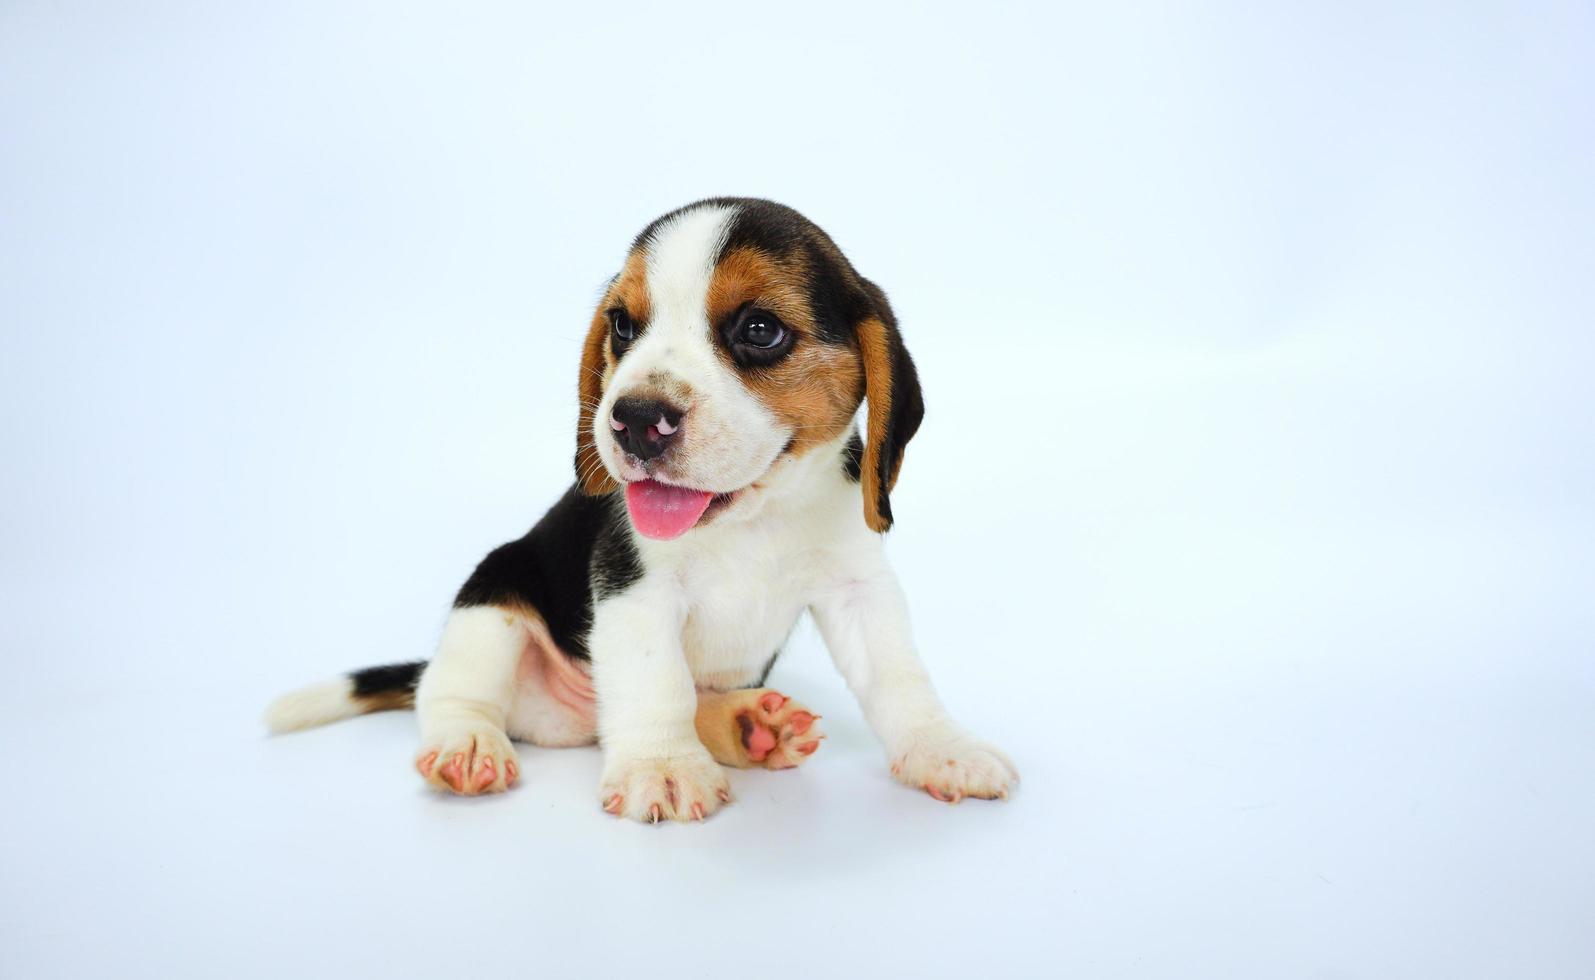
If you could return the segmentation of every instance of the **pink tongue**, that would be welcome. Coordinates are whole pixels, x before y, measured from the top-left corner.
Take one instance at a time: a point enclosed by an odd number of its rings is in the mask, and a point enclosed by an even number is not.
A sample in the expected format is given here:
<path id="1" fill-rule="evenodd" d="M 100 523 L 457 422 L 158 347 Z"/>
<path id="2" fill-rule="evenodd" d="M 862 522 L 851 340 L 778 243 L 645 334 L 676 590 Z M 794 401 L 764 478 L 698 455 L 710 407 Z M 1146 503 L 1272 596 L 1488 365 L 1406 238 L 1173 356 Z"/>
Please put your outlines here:
<path id="1" fill-rule="evenodd" d="M 626 499 L 631 519 L 638 532 L 648 538 L 666 540 L 676 538 L 694 526 L 707 508 L 713 497 L 712 493 L 668 485 L 651 480 L 631 482 L 626 486 Z"/>

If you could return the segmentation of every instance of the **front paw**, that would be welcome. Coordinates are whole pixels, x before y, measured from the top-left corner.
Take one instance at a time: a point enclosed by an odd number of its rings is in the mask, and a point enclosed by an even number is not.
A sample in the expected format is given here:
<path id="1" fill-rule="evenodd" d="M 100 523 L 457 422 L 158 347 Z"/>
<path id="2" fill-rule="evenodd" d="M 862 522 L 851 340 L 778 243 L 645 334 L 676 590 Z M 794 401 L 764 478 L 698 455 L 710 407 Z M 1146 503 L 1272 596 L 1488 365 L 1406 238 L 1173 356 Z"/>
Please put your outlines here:
<path id="1" fill-rule="evenodd" d="M 724 692 L 701 692 L 695 724 L 699 738 L 717 761 L 724 765 L 740 768 L 762 767 L 773 770 L 794 768 L 815 752 L 825 737 L 815 726 L 818 716 L 780 692 L 765 687 Z"/>
<path id="2" fill-rule="evenodd" d="M 722 768 L 701 745 L 663 758 L 648 758 L 625 755 L 607 757 L 600 792 L 600 804 L 606 812 L 644 822 L 656 823 L 663 819 L 682 821 L 703 819 L 731 800 L 728 781 Z"/>
<path id="3" fill-rule="evenodd" d="M 893 775 L 904 784 L 922 789 L 934 798 L 949 803 L 957 803 L 965 797 L 988 799 L 1006 799 L 1010 789 L 1019 779 L 1016 767 L 1001 750 L 972 736 L 955 725 L 949 723 L 926 727 L 906 740 L 890 764 Z"/>

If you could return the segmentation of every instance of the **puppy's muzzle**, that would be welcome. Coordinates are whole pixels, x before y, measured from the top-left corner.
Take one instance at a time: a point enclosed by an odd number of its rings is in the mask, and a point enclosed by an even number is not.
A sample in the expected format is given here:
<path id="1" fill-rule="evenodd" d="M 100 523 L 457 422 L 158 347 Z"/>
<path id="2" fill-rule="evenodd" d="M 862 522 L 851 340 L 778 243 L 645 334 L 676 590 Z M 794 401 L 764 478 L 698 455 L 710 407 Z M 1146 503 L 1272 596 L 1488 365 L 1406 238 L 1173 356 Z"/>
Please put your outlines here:
<path id="1" fill-rule="evenodd" d="M 612 434 L 620 448 L 641 462 L 660 457 L 680 436 L 683 411 L 662 400 L 630 397 L 618 399 L 612 410 L 610 424 Z"/>

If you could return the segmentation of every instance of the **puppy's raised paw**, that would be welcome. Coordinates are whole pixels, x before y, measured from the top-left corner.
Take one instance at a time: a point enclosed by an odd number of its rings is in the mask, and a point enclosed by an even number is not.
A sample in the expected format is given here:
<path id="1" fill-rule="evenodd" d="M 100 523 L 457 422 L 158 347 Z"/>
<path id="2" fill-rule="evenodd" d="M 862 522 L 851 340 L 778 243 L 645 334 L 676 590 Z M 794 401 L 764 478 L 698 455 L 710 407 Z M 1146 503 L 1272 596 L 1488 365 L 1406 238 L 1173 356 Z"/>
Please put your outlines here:
<path id="1" fill-rule="evenodd" d="M 758 688 L 725 692 L 705 692 L 700 694 L 696 725 L 700 739 L 719 763 L 740 768 L 764 767 L 770 769 L 785 769 L 797 766 L 815 752 L 824 738 L 816 724 L 820 717 L 799 703 L 772 689 Z"/>
<path id="2" fill-rule="evenodd" d="M 459 723 L 429 734 L 415 758 L 415 768 L 433 788 L 461 795 L 476 795 L 504 791 L 514 784 L 519 775 L 518 762 L 513 747 L 504 732 L 484 721 L 479 723 Z"/>
<path id="3" fill-rule="evenodd" d="M 925 727 L 914 734 L 891 762 L 891 773 L 902 783 L 922 790 L 941 802 L 956 803 L 967 797 L 987 799 L 1006 799 L 1010 790 L 1019 780 L 1017 769 L 1005 753 L 988 743 L 982 742 L 950 722 Z"/>
<path id="4" fill-rule="evenodd" d="M 703 820 L 731 799 L 728 781 L 722 767 L 699 745 L 694 752 L 690 750 L 664 758 L 640 758 L 621 755 L 607 758 L 600 790 L 600 805 L 606 812 L 644 822 L 657 823 L 663 820 L 688 821 Z"/>

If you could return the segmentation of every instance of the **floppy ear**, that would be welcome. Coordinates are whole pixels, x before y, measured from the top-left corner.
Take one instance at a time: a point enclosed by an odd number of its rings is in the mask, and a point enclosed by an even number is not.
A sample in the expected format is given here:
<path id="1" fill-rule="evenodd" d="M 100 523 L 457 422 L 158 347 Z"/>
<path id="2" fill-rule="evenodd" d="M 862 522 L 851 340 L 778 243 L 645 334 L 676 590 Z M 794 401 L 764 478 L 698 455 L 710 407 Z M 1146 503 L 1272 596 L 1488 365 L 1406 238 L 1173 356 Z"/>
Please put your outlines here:
<path id="1" fill-rule="evenodd" d="M 882 301 L 878 313 L 863 320 L 856 329 L 864 369 L 867 406 L 867 427 L 864 452 L 860 469 L 866 523 L 875 532 L 886 532 L 893 524 L 889 493 L 896 483 L 907 444 L 919 427 L 924 413 L 922 394 L 914 365 L 896 329 L 895 319 Z"/>
<path id="2" fill-rule="evenodd" d="M 603 392 L 605 370 L 604 347 L 609 331 L 608 320 L 601 309 L 595 316 L 583 344 L 578 383 L 579 406 L 576 439 L 575 469 L 579 488 L 588 495 L 599 495 L 618 489 L 619 485 L 609 474 L 598 453 L 593 434 L 593 416 Z"/>

